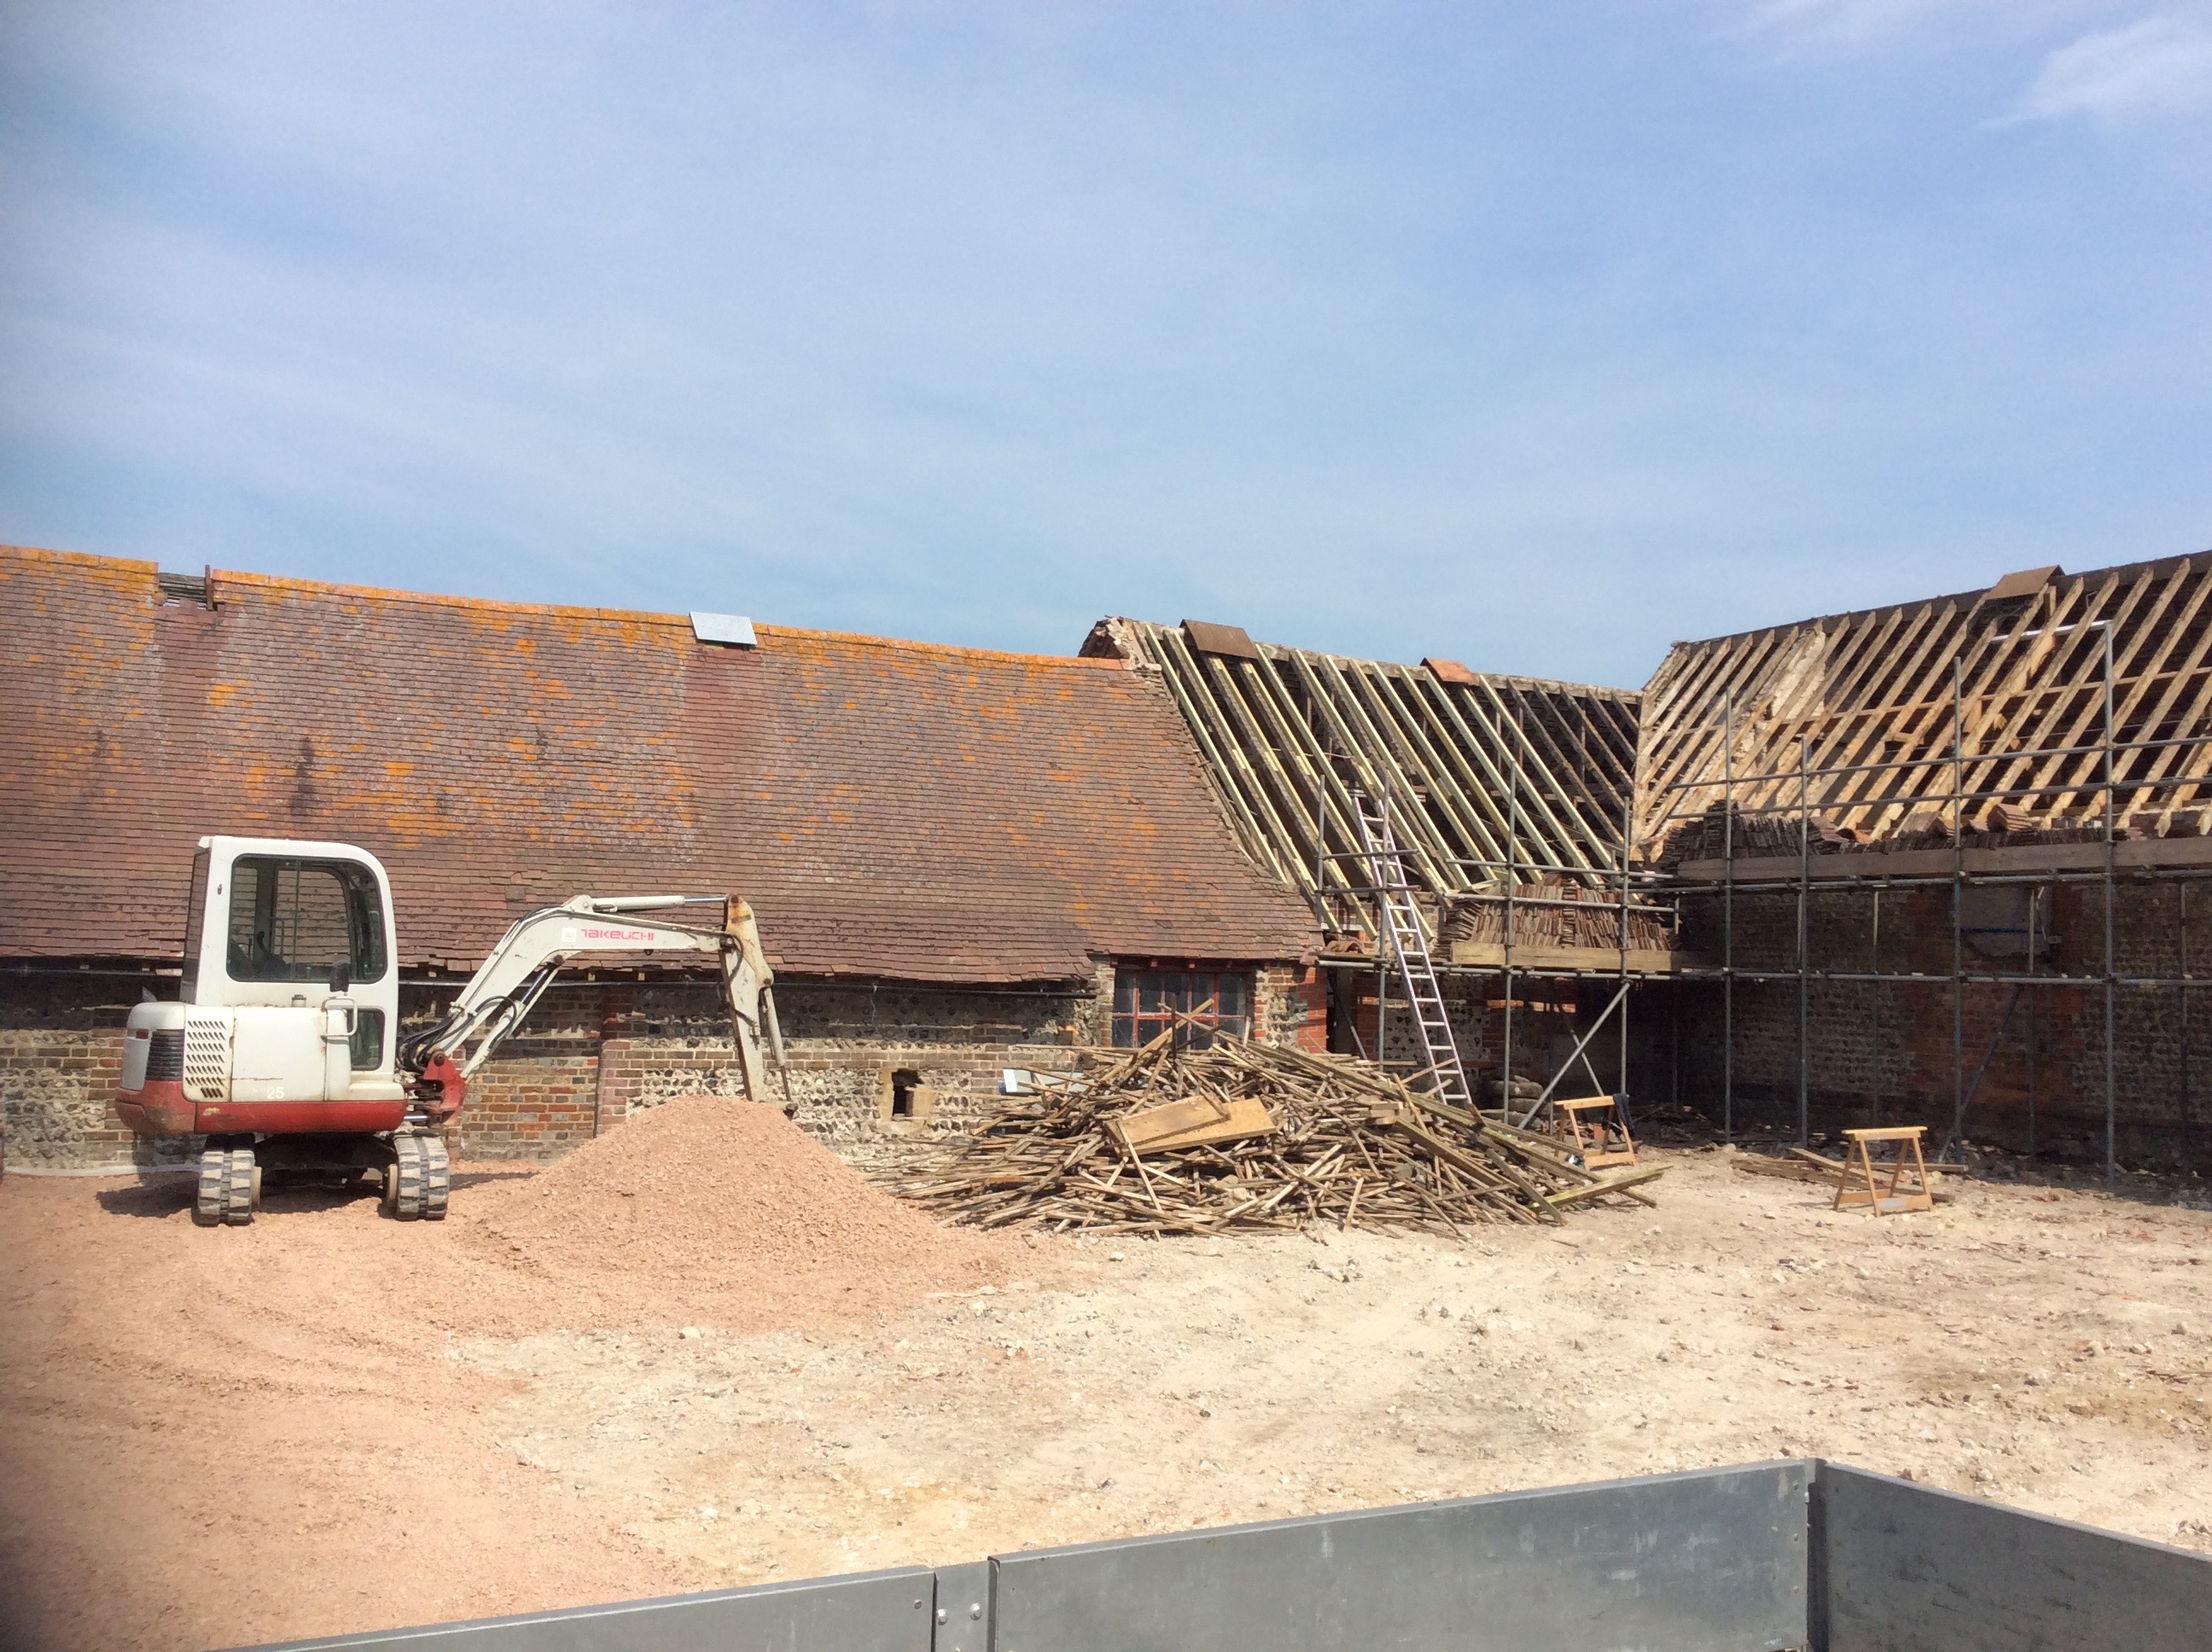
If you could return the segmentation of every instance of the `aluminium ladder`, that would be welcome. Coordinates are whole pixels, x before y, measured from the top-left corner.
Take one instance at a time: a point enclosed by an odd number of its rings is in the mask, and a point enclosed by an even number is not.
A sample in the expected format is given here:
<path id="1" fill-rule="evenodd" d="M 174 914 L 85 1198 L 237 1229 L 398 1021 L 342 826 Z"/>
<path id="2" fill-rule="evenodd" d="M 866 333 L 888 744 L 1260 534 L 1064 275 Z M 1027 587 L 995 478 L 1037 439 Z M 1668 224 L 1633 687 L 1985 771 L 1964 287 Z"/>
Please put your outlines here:
<path id="1" fill-rule="evenodd" d="M 1385 938 L 1393 957 L 1422 1043 L 1432 1091 L 1441 1100 L 1474 1113 L 1474 1105 L 1433 964 L 1426 935 L 1389 821 L 1387 808 L 1358 790 L 1352 796 Z M 1382 1058 L 1378 1020 L 1376 1060 Z"/>

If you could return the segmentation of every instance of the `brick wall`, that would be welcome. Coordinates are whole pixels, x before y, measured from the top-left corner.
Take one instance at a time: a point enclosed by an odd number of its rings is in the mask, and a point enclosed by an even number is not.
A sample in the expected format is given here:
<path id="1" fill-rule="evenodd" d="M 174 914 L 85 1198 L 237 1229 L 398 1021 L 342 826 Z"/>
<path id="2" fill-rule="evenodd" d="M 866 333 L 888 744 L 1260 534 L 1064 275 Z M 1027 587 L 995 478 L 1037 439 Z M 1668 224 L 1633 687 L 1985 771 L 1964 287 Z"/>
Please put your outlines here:
<path id="1" fill-rule="evenodd" d="M 1319 1051 L 1328 1048 L 1328 987 L 1321 969 L 1311 965 L 1263 968 L 1255 973 L 1254 1036 L 1259 1040 Z"/>
<path id="2" fill-rule="evenodd" d="M 1805 995 L 1804 1067 L 1810 1125 L 1818 1131 L 1870 1123 L 1928 1123 L 1934 1141 L 1951 1125 L 1958 1072 L 1973 1096 L 1964 1133 L 1967 1139 L 2083 1158 L 2102 1157 L 2105 1125 L 2103 988 L 1970 985 L 1956 998 L 1950 982 L 1813 981 Z M 2119 1157 L 2133 1164 L 2205 1166 L 2212 1157 L 2212 994 L 2172 987 L 2118 987 L 2114 999 L 2115 1125 Z M 1814 894 L 1808 904 L 1808 969 L 1948 975 L 1953 961 L 1951 893 L 1947 888 L 1885 891 L 1878 915 L 1869 892 Z M 1796 1125 L 1800 1072 L 1799 991 L 1793 981 L 1736 983 L 1733 1017 L 1735 1112 L 1738 1121 Z M 1638 1050 L 1647 1066 L 1700 1111 L 1718 1118 L 1724 1094 L 1723 993 L 1717 984 L 1662 986 L 1640 994 Z M 2122 975 L 2179 975 L 2185 954 L 2200 975 L 2212 963 L 2212 881 L 2119 883 L 2113 908 L 2116 970 Z M 2103 973 L 2104 907 L 2101 884 L 2041 884 L 2036 911 L 2039 973 L 2094 976 Z M 1734 920 L 1736 967 L 1795 970 L 1796 956 L 1795 896 L 1738 891 Z M 2003 935 L 1999 896 L 1968 920 L 1987 930 L 1964 954 L 1969 969 L 2026 974 L 2025 937 Z M 1686 911 L 1685 944 L 1717 960 L 1721 953 L 1721 902 L 1705 898 Z M 2019 918 L 2030 885 L 2010 885 L 2017 894 Z"/>
<path id="3" fill-rule="evenodd" d="M 162 983 L 131 972 L 88 969 L 61 975 L 0 974 L 0 1162 L 21 1168 L 60 1168 L 106 1163 L 159 1164 L 180 1162 L 186 1155 L 183 1143 L 144 1141 L 124 1128 L 108 1102 L 120 1076 L 124 1020 L 148 986 L 159 992 Z"/>
<path id="4" fill-rule="evenodd" d="M 1613 988 L 1606 982 L 1559 983 L 1516 976 L 1512 1020 L 1513 1066 L 1516 1074 L 1541 1083 L 1567 1060 L 1579 1030 L 1601 1011 Z M 1504 1059 L 1506 1019 L 1502 977 L 1451 975 L 1439 977 L 1446 1009 L 1464 1068 L 1483 1098 L 1490 1100 Z M 1331 1047 L 1346 1054 L 1374 1054 L 1377 1015 L 1376 973 L 1372 969 L 1330 971 L 1328 989 L 1334 993 Z M 1423 1066 L 1427 1060 L 1406 1002 L 1402 984 L 1394 973 L 1389 983 L 1382 1059 L 1407 1072 Z M 1609 1025 L 1591 1044 L 1586 1054 L 1597 1075 L 1595 1083 L 1579 1066 L 1559 1093 L 1577 1095 L 1620 1088 L 1620 1040 Z"/>
<path id="5" fill-rule="evenodd" d="M 877 1133 L 892 1074 L 912 1073 L 936 1102 L 927 1129 L 940 1133 L 969 1127 L 994 1107 L 1003 1068 L 1066 1069 L 1075 1063 L 1075 1047 L 1110 1041 L 1113 967 L 1102 960 L 1088 981 L 1051 987 L 956 990 L 906 985 L 784 981 L 776 992 L 799 1123 L 831 1141 L 851 1141 Z M 740 1093 L 719 984 L 567 979 L 547 993 L 526 1024 L 477 1073 L 455 1133 L 457 1151 L 473 1157 L 552 1157 L 642 1108 L 678 1095 Z M 174 975 L 49 969 L 0 975 L 0 1147 L 15 1165 L 48 1169 L 183 1161 L 197 1143 L 144 1141 L 123 1130 L 109 1103 L 119 1069 L 124 1019 L 143 990 L 173 996 Z M 1261 1036 L 1315 1041 L 1326 1023 L 1322 990 L 1313 970 L 1285 967 L 1259 971 L 1257 1014 Z M 402 1028 L 426 1026 L 449 1007 L 459 981 L 405 985 L 402 993 Z"/>

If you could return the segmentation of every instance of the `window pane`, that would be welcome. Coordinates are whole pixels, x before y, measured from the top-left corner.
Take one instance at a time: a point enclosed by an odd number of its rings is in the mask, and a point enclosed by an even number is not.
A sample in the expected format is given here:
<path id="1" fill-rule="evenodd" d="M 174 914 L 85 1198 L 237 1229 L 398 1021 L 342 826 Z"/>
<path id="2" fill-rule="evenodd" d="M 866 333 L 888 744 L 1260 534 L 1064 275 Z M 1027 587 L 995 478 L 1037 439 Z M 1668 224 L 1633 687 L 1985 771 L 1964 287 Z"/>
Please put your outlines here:
<path id="1" fill-rule="evenodd" d="M 379 981 L 385 973 L 387 961 L 381 902 L 376 880 L 364 867 L 341 865 L 334 869 L 345 886 L 349 929 L 353 980 L 359 985 Z"/>
<path id="2" fill-rule="evenodd" d="M 1252 985 L 1249 975 L 1188 971 L 1171 972 L 1116 969 L 1115 1040 L 1117 1047 L 1141 1046 L 1162 1032 L 1182 1026 L 1176 1015 L 1199 1014 L 1203 1023 L 1218 1023 L 1243 1035 L 1249 1034 Z M 1208 1034 L 1194 1030 L 1190 1036 L 1193 1048 L 1204 1048 L 1212 1041 Z"/>
<path id="3" fill-rule="evenodd" d="M 327 979 L 332 964 L 345 960 L 358 983 L 380 980 L 386 966 L 385 940 L 375 881 L 365 868 L 335 863 L 294 861 L 268 857 L 244 857 L 234 864 L 227 939 L 228 973 L 234 981 L 311 982 Z"/>
<path id="4" fill-rule="evenodd" d="M 186 914 L 185 950 L 181 974 L 183 998 L 189 1002 L 196 988 L 210 858 L 209 850 L 201 849 L 194 856 Z"/>
<path id="5" fill-rule="evenodd" d="M 364 1008 L 356 1011 L 354 1032 L 350 1044 L 350 1065 L 356 1071 L 374 1070 L 381 1065 L 386 1018 L 382 1009 Z"/>

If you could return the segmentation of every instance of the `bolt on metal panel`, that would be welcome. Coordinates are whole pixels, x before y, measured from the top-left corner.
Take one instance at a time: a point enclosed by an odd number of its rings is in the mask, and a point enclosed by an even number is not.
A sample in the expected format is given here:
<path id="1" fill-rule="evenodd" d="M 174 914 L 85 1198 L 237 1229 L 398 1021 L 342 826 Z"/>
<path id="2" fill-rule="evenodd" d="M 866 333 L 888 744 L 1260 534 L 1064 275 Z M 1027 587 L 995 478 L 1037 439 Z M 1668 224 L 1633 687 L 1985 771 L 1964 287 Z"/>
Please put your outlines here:
<path id="1" fill-rule="evenodd" d="M 1592 1649 L 1646 1648 L 1671 1652 L 1779 1652 L 1807 1643 L 1808 1461 L 1791 1462 L 1462 1500 L 995 1557 L 992 1652 L 1591 1652 Z"/>
<path id="2" fill-rule="evenodd" d="M 937 1570 L 933 1652 L 990 1652 L 992 1629 L 991 1606 L 993 1579 L 993 1564 L 988 1560 L 963 1565 L 940 1568 Z"/>
<path id="3" fill-rule="evenodd" d="M 1814 1502 L 1817 1547 L 1812 1580 L 1814 1644 L 1827 1652 L 2203 1652 L 2212 1644 L 2212 1559 L 2183 1551 L 1822 1461 L 1816 1468 Z"/>
<path id="4" fill-rule="evenodd" d="M 284 1643 L 247 1652 L 310 1652 L 310 1649 L 391 1649 L 419 1652 L 931 1652 L 934 1576 L 930 1569 L 918 1567 L 571 1610 Z"/>

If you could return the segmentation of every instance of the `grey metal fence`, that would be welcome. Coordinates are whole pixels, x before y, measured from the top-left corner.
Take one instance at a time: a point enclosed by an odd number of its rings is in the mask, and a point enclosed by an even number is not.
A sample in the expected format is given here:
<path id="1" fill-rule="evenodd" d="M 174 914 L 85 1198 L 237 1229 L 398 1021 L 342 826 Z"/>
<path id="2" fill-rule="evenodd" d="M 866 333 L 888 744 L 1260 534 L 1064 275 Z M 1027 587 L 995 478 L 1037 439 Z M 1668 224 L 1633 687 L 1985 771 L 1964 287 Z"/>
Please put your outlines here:
<path id="1" fill-rule="evenodd" d="M 293 1643 L 289 1648 L 403 1648 L 416 1652 L 2212 1652 L 2212 1559 L 1813 1460 L 1793 1461 L 1021 1552 L 959 1566 L 906 1569 L 568 1611 Z"/>

